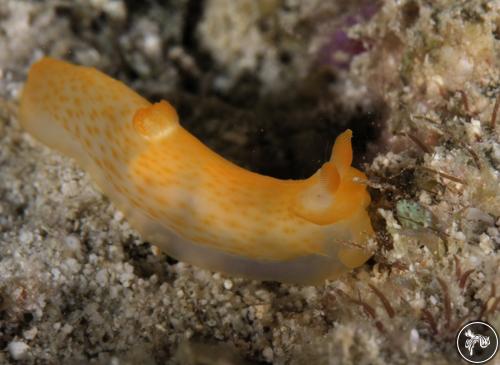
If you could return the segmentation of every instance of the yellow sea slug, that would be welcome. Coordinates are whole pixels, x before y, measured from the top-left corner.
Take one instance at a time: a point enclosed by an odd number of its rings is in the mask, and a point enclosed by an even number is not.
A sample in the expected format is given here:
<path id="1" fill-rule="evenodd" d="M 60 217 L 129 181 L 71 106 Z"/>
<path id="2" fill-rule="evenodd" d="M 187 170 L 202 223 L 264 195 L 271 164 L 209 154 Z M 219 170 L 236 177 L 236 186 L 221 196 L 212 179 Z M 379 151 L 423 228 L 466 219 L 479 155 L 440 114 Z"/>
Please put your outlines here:
<path id="1" fill-rule="evenodd" d="M 373 232 L 366 208 L 370 201 L 366 187 L 354 178 L 367 179 L 363 173 L 352 167 L 351 131 L 347 130 L 336 139 L 331 158 L 310 178 L 303 180 L 281 180 L 248 171 L 226 160 L 208 148 L 180 125 L 176 110 L 166 101 L 152 104 L 121 83 L 92 68 L 82 67 L 45 57 L 32 66 L 21 97 L 19 118 L 23 128 L 46 145 L 75 159 L 143 237 L 176 258 L 209 269 L 252 278 L 304 284 L 317 283 L 324 279 L 334 279 L 342 273 L 363 264 L 371 254 L 362 248 Z"/>

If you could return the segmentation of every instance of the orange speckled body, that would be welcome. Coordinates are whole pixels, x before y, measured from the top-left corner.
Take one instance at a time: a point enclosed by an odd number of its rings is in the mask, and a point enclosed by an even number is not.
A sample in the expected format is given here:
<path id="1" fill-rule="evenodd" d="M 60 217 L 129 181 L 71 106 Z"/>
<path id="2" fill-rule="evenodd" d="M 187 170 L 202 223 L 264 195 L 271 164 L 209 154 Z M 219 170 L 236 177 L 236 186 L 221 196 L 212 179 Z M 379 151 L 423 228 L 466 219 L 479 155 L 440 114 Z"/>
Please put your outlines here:
<path id="1" fill-rule="evenodd" d="M 332 278 L 366 261 L 371 254 L 360 248 L 373 233 L 366 209 L 370 199 L 365 187 L 353 178 L 365 179 L 364 174 L 352 167 L 351 132 L 347 131 L 337 138 L 331 158 L 316 174 L 305 180 L 281 180 L 257 174 L 238 167 L 210 150 L 180 125 L 175 110 L 165 101 L 153 105 L 122 84 L 91 68 L 82 67 L 51 59 L 43 59 L 32 67 L 22 95 L 19 117 L 24 128 L 45 144 L 75 159 L 92 177 L 100 188 L 125 215 L 144 238 L 161 247 L 174 257 L 211 269 L 254 278 L 299 283 L 314 283 L 326 278 Z"/>

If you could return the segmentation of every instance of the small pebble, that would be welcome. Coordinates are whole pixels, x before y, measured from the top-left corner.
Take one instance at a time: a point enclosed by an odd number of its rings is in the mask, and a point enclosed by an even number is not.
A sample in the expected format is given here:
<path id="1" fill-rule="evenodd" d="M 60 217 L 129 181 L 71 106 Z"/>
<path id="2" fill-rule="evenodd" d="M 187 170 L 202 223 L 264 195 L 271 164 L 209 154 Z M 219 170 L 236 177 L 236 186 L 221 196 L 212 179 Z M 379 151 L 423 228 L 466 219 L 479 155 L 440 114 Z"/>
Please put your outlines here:
<path id="1" fill-rule="evenodd" d="M 11 357 L 15 360 L 21 360 L 26 358 L 28 353 L 29 347 L 27 344 L 21 341 L 13 341 L 8 344 L 7 348 L 9 352 Z"/>
<path id="2" fill-rule="evenodd" d="M 411 352 L 416 352 L 418 348 L 419 338 L 419 334 L 417 330 L 416 329 L 412 329 L 410 332 L 410 340 Z"/>
<path id="3" fill-rule="evenodd" d="M 23 337 L 28 340 L 30 340 L 34 339 L 38 331 L 37 327 L 34 327 L 30 329 L 23 332 Z"/>
<path id="4" fill-rule="evenodd" d="M 267 360 L 265 361 L 272 362 L 273 360 L 274 354 L 273 350 L 269 347 L 266 347 L 263 351 L 263 357 Z"/>
<path id="5" fill-rule="evenodd" d="M 72 251 L 73 251 L 77 252 L 81 250 L 81 244 L 80 240 L 77 236 L 73 235 L 67 235 L 64 240 L 68 248 Z"/>

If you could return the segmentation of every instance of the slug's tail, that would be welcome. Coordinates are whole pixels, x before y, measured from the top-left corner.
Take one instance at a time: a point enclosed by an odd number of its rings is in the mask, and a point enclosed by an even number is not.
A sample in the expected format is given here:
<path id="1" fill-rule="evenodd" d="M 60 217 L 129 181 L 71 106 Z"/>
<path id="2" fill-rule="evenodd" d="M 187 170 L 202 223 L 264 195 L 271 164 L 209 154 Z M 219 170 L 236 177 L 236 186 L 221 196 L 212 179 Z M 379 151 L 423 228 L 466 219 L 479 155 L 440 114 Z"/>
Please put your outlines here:
<path id="1" fill-rule="evenodd" d="M 134 136 L 129 127 L 134 113 L 137 109 L 151 106 L 149 102 L 117 80 L 113 79 L 93 68 L 73 65 L 66 62 L 48 58 L 43 58 L 32 65 L 20 99 L 19 120 L 22 127 L 43 143 L 80 161 L 87 154 L 82 150 L 85 140 L 89 140 L 88 145 L 98 145 L 94 143 L 106 132 L 114 137 L 127 135 L 131 140 Z M 127 144 L 127 150 L 131 150 L 131 145 Z"/>

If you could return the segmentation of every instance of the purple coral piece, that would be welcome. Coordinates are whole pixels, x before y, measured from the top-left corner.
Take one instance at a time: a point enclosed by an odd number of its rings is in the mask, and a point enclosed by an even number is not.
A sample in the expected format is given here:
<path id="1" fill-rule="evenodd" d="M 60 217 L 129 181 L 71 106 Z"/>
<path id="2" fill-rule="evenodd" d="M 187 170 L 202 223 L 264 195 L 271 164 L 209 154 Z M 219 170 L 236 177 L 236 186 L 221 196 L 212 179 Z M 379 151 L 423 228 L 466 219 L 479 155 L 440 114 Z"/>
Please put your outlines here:
<path id="1" fill-rule="evenodd" d="M 364 52 L 366 49 L 360 40 L 350 38 L 347 33 L 348 29 L 354 25 L 367 21 L 378 11 L 379 7 L 377 4 L 370 3 L 362 6 L 356 14 L 346 16 L 340 23 L 339 27 L 335 29 L 325 44 L 320 49 L 318 53 L 318 64 L 336 69 L 347 69 L 349 66 L 354 56 Z"/>

